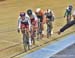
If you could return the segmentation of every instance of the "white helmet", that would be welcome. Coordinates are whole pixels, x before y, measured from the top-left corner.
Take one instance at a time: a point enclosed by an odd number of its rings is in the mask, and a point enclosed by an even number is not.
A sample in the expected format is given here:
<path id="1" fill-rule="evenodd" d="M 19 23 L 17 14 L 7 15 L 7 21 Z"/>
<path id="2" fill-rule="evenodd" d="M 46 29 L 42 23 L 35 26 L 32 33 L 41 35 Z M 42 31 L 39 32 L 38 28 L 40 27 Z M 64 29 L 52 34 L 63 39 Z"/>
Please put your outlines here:
<path id="1" fill-rule="evenodd" d="M 47 9 L 47 12 L 50 13 L 52 11 L 49 9 Z"/>
<path id="2" fill-rule="evenodd" d="M 41 8 L 37 8 L 36 11 L 36 13 L 40 12 Z"/>

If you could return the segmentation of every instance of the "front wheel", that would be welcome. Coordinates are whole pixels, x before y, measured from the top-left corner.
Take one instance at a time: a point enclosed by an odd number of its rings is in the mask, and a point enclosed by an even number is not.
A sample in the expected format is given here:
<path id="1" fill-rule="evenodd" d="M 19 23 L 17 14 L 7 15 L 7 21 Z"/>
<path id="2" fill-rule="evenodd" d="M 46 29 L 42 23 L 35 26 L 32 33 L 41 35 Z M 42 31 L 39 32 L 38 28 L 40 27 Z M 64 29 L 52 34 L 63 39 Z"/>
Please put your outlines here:
<path id="1" fill-rule="evenodd" d="M 25 31 L 25 33 L 23 33 L 23 41 L 24 49 L 25 51 L 30 50 L 29 40 L 29 36 L 28 32 Z"/>

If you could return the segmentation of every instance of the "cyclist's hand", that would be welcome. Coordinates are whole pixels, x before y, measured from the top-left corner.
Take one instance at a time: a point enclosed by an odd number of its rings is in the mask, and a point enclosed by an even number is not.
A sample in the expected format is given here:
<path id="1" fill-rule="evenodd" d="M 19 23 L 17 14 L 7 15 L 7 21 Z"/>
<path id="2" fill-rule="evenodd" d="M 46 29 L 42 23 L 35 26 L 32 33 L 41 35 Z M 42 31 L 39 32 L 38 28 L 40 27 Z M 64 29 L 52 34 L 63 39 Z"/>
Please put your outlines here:
<path id="1" fill-rule="evenodd" d="M 65 19 L 65 16 L 64 17 Z"/>
<path id="2" fill-rule="evenodd" d="M 20 31 L 21 30 L 17 29 L 17 32 L 20 33 Z"/>

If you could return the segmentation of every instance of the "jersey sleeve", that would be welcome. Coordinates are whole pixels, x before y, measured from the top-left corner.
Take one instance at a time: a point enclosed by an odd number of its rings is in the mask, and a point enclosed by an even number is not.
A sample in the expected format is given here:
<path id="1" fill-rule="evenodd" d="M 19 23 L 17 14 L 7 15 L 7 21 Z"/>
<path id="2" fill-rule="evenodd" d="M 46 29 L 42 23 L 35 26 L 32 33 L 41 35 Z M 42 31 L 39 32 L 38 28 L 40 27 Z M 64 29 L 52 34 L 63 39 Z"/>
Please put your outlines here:
<path id="1" fill-rule="evenodd" d="M 55 19 L 55 15 L 53 11 L 52 10 L 52 14 Z"/>
<path id="2" fill-rule="evenodd" d="M 67 8 L 64 14 L 64 17 L 67 16 Z"/>
<path id="3" fill-rule="evenodd" d="M 29 17 L 27 17 L 28 22 L 29 26 L 29 30 L 31 30 L 31 22 Z"/>
<path id="4" fill-rule="evenodd" d="M 36 21 L 38 20 L 38 19 L 35 13 L 33 11 L 33 15 Z"/>
<path id="5" fill-rule="evenodd" d="M 18 29 L 20 29 L 21 24 L 21 20 L 19 16 L 18 18 Z"/>

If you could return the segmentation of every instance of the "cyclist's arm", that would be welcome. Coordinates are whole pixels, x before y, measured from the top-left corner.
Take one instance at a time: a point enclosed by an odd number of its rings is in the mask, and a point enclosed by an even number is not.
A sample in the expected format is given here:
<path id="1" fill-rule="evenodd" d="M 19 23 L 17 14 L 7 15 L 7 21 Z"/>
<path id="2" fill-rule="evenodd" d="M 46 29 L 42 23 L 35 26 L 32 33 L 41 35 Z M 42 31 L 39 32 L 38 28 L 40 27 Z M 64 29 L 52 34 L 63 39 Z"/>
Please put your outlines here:
<path id="1" fill-rule="evenodd" d="M 51 21 L 54 21 L 55 17 L 53 10 L 52 13 L 53 19 L 52 17 L 53 20 Z"/>
<path id="2" fill-rule="evenodd" d="M 55 15 L 53 11 L 52 10 L 52 14 L 55 19 Z"/>
<path id="3" fill-rule="evenodd" d="M 33 11 L 33 15 L 34 17 L 36 22 L 36 26 L 38 26 L 38 20 L 37 16 Z"/>
<path id="4" fill-rule="evenodd" d="M 28 18 L 29 30 L 30 32 L 31 28 L 31 23 L 30 18 Z"/>
<path id="5" fill-rule="evenodd" d="M 19 17 L 18 19 L 18 29 L 20 29 L 21 23 L 21 19 Z"/>
<path id="6" fill-rule="evenodd" d="M 17 30 L 19 34 L 20 30 L 21 21 L 19 16 L 18 21 L 18 29 Z"/>
<path id="7" fill-rule="evenodd" d="M 64 15 L 64 17 L 67 16 L 67 8 Z"/>
<path id="8" fill-rule="evenodd" d="M 33 11 L 33 15 L 36 21 L 38 21 L 38 19 L 35 13 Z"/>

